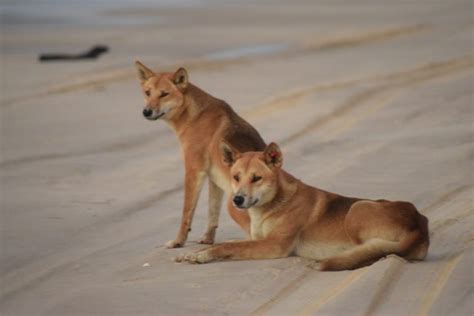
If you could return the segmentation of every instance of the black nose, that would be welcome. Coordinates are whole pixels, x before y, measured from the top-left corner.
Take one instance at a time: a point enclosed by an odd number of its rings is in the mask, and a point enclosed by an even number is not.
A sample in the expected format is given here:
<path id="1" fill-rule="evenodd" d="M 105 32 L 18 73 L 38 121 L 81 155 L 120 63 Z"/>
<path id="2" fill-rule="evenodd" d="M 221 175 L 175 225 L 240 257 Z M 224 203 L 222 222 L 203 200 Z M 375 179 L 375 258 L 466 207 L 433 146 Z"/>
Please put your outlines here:
<path id="1" fill-rule="evenodd" d="M 146 117 L 150 117 L 152 115 L 153 111 L 151 109 L 145 108 L 143 111 L 143 115 Z"/>
<path id="2" fill-rule="evenodd" d="M 243 196 L 237 195 L 238 196 L 234 196 L 233 201 L 236 206 L 242 206 L 242 204 L 243 204 L 245 200 Z"/>

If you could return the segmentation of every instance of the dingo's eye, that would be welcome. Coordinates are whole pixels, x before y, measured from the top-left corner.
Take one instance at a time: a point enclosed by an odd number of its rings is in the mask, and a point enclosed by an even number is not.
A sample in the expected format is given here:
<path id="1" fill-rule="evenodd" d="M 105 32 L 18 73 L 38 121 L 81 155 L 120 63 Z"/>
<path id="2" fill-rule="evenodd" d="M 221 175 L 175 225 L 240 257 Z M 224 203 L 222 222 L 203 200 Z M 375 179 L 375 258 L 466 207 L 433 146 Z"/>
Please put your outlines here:
<path id="1" fill-rule="evenodd" d="M 169 95 L 169 93 L 164 91 L 161 91 L 161 93 L 159 97 L 160 98 L 161 98 L 165 97 Z"/>
<path id="2" fill-rule="evenodd" d="M 150 96 L 150 92 L 148 89 L 146 92 L 145 90 L 145 95 L 149 97 Z"/>
<path id="3" fill-rule="evenodd" d="M 254 175 L 252 178 L 251 182 L 254 183 L 262 179 L 262 177 Z"/>
<path id="4" fill-rule="evenodd" d="M 235 181 L 239 182 L 240 178 L 239 175 L 234 175 L 233 177 Z"/>

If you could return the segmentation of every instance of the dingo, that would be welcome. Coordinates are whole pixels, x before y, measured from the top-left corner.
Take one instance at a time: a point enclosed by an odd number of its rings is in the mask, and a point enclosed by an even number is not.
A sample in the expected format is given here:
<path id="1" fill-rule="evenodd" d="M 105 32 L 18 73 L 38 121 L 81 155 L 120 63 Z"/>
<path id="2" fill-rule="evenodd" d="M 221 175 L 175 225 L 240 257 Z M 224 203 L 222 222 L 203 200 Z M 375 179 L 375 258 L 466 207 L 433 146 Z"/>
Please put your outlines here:
<path id="1" fill-rule="evenodd" d="M 272 143 L 262 152 L 239 153 L 230 145 L 222 143 L 223 160 L 231 166 L 233 202 L 237 208 L 248 209 L 251 218 L 250 241 L 234 241 L 216 245 L 201 251 L 176 258 L 177 261 L 186 261 L 194 263 L 205 263 L 213 260 L 226 259 L 264 259 L 286 257 L 293 254 L 321 261 L 318 268 L 322 270 L 338 270 L 353 269 L 370 264 L 389 254 L 396 254 L 408 259 L 421 260 L 425 258 L 429 246 L 428 219 L 419 213 L 413 204 L 406 202 L 393 202 L 385 200 L 371 200 L 345 197 L 309 186 L 282 170 L 282 155 L 277 145 Z"/>
<path id="2" fill-rule="evenodd" d="M 206 244 L 213 244 L 224 191 L 231 194 L 229 167 L 221 161 L 220 143 L 223 138 L 240 152 L 263 150 L 266 145 L 256 130 L 248 123 L 234 112 L 228 104 L 211 96 L 189 82 L 187 71 L 183 68 L 178 69 L 175 73 L 163 73 L 157 74 L 136 60 L 139 77 L 145 98 L 145 106 L 142 114 L 149 120 L 156 120 L 160 118 L 169 124 L 177 135 L 181 144 L 185 167 L 185 192 L 183 212 L 180 228 L 175 240 L 169 241 L 165 246 L 172 248 L 183 246 L 190 230 L 194 212 L 205 176 L 209 177 L 209 197 L 208 226 L 206 231 L 199 242 Z M 250 220 L 247 212 L 238 211 L 229 203 L 229 215 L 248 233 Z"/>

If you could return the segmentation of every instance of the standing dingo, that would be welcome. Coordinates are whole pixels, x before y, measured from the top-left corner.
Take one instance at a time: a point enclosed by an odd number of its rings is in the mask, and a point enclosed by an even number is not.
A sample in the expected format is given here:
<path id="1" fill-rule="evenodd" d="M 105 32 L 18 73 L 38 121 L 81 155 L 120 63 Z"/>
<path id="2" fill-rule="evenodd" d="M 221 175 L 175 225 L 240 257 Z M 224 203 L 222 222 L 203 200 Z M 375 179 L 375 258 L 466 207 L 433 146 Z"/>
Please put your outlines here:
<path id="1" fill-rule="evenodd" d="M 257 131 L 248 123 L 234 112 L 227 103 L 214 97 L 203 91 L 189 82 L 187 71 L 183 68 L 178 69 L 175 73 L 155 73 L 137 60 L 136 65 L 143 92 L 145 96 L 145 105 L 143 113 L 146 119 L 153 120 L 162 119 L 173 129 L 180 141 L 183 155 L 185 168 L 184 203 L 181 224 L 176 239 L 169 241 L 165 246 L 172 248 L 183 246 L 190 230 L 195 209 L 206 175 L 209 179 L 209 202 L 208 225 L 206 232 L 198 242 L 211 245 L 214 241 L 223 194 L 231 191 L 230 182 L 229 167 L 222 162 L 219 146 L 222 138 L 240 152 L 264 150 L 265 144 Z M 237 210 L 229 203 L 229 212 L 231 216 L 244 230 L 249 231 L 249 221 L 248 213 Z"/>

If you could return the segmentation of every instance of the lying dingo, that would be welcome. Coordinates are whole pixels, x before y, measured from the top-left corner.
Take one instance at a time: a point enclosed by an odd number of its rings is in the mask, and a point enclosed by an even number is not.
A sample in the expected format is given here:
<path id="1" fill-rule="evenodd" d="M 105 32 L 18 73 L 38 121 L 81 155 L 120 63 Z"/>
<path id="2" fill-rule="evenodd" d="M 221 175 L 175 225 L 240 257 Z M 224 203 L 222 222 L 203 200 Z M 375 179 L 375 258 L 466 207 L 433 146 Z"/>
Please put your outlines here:
<path id="1" fill-rule="evenodd" d="M 160 119 L 169 124 L 179 138 L 184 158 L 185 172 L 184 203 L 181 224 L 177 237 L 166 244 L 168 248 L 183 247 L 190 230 L 194 212 L 202 186 L 207 175 L 209 179 L 209 202 L 208 225 L 206 232 L 198 242 L 206 244 L 213 244 L 222 200 L 224 192 L 231 193 L 229 166 L 223 163 L 221 158 L 220 145 L 221 139 L 225 140 L 240 152 L 260 150 L 265 149 L 265 144 L 257 131 L 248 123 L 234 112 L 227 103 L 214 97 L 203 91 L 189 82 L 187 71 L 183 68 L 178 69 L 175 73 L 155 73 L 137 60 L 136 65 L 145 99 L 145 106 L 143 112 L 145 118 L 152 121 Z M 248 233 L 250 220 L 247 212 L 238 211 L 229 203 L 229 215 Z"/>
<path id="2" fill-rule="evenodd" d="M 234 241 L 216 245 L 201 251 L 176 258 L 177 261 L 186 261 L 194 263 L 206 263 L 214 260 L 231 259 L 265 259 L 285 257 L 295 255 L 320 260 L 320 270 L 341 270 L 358 268 L 369 264 L 389 254 L 396 254 L 410 260 L 421 260 L 425 258 L 429 246 L 428 219 L 419 213 L 413 204 L 406 202 L 393 202 L 385 200 L 371 200 L 345 197 L 318 189 L 307 185 L 281 169 L 282 155 L 277 145 L 272 143 L 262 152 L 239 153 L 230 145 L 222 143 L 223 161 L 231 166 L 233 202 L 237 208 L 248 209 L 251 219 L 250 240 L 242 241 Z"/>

